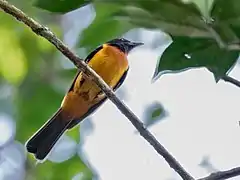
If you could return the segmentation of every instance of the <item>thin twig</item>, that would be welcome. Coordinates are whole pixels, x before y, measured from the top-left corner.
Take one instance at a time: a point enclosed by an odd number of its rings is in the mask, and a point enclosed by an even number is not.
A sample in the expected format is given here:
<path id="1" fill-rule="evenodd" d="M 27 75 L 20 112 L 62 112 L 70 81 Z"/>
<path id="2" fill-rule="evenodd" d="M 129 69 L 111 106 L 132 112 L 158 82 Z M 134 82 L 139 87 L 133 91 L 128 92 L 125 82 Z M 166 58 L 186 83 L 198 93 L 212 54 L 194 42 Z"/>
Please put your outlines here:
<path id="1" fill-rule="evenodd" d="M 213 173 L 206 177 L 198 179 L 199 180 L 223 180 L 228 179 L 233 177 L 238 176 L 240 175 L 240 167 L 236 167 L 238 168 L 234 168 L 226 171 L 220 171 Z"/>
<path id="2" fill-rule="evenodd" d="M 108 86 L 101 78 L 98 74 L 89 67 L 76 55 L 59 39 L 46 27 L 40 24 L 28 16 L 20 10 L 6 1 L 4 0 L 0 0 L 0 8 L 4 10 L 7 13 L 13 16 L 18 20 L 24 23 L 32 29 L 32 31 L 48 40 L 50 42 L 80 69 L 84 73 L 90 77 L 102 90 L 106 95 L 118 108 L 131 122 L 139 132 L 154 148 L 159 154 L 163 156 L 170 166 L 185 180 L 192 180 L 194 179 L 177 161 L 156 139 L 144 126 L 142 122 L 138 118 L 131 110 L 116 97 L 114 93 Z"/>
<path id="3" fill-rule="evenodd" d="M 223 76 L 222 79 L 223 80 L 227 82 L 229 82 L 235 85 L 240 88 L 240 81 L 237 80 L 231 77 L 226 75 L 227 76 Z"/>

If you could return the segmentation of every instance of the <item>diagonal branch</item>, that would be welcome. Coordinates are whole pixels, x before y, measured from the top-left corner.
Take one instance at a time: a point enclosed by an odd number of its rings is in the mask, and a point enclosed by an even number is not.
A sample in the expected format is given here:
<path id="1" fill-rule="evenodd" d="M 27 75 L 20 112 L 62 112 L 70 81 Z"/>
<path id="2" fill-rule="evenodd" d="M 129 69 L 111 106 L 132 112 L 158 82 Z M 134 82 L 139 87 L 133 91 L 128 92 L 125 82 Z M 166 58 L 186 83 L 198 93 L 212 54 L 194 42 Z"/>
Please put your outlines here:
<path id="1" fill-rule="evenodd" d="M 10 4 L 5 0 L 0 0 L 0 8 L 7 13 L 11 15 L 31 28 L 33 32 L 34 32 L 38 35 L 43 37 L 53 44 L 57 49 L 77 66 L 80 70 L 91 78 L 102 90 L 106 95 L 118 108 L 131 122 L 139 132 L 141 136 L 145 138 L 161 156 L 163 156 L 170 166 L 185 180 L 192 180 L 194 179 L 177 161 L 157 140 L 144 126 L 142 122 L 138 118 L 127 106 L 118 99 L 114 93 L 96 72 L 89 67 L 76 55 L 59 39 L 46 27 L 40 24 L 28 16 L 20 10 L 14 6 Z"/>
<path id="2" fill-rule="evenodd" d="M 231 77 L 226 75 L 227 76 L 221 77 L 223 78 L 221 79 L 225 81 L 233 84 L 240 88 L 240 81 L 237 80 Z"/>
<path id="3" fill-rule="evenodd" d="M 233 177 L 238 176 L 240 175 L 240 167 L 236 167 L 238 168 L 234 168 L 226 171 L 220 171 L 213 173 L 206 177 L 198 179 L 199 180 L 223 180 L 228 179 Z"/>

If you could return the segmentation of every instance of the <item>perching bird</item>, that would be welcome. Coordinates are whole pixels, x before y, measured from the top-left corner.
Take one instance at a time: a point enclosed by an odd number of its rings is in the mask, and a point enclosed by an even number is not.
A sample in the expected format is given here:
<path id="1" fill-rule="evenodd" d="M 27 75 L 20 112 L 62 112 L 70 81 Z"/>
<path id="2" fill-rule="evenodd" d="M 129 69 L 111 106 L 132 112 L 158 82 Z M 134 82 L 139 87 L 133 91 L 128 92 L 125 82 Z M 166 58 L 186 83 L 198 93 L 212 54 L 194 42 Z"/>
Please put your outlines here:
<path id="1" fill-rule="evenodd" d="M 92 113 L 105 102 L 107 98 L 98 86 L 81 72 L 78 72 L 69 90 L 66 94 L 58 111 L 30 138 L 26 144 L 26 148 L 29 153 L 33 153 L 38 160 L 43 160 L 49 153 L 55 144 L 61 136 L 66 130 L 71 129 Z M 102 77 L 102 78 L 114 91 L 119 88 L 125 79 L 129 68 L 128 63 L 127 56 L 130 51 L 134 48 L 144 43 L 136 43 L 122 38 L 120 39 L 114 39 L 105 43 L 97 48 L 92 52 L 88 55 L 85 61 L 96 73 Z"/>

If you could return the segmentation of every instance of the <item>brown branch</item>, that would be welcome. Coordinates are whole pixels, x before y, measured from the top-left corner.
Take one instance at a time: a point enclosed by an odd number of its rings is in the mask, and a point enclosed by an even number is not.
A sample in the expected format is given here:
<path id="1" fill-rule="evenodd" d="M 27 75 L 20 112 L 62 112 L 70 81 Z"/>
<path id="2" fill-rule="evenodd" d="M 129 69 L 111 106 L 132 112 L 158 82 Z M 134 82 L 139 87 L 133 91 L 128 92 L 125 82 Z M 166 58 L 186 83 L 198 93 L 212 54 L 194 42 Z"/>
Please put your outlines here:
<path id="1" fill-rule="evenodd" d="M 138 118 L 131 110 L 116 97 L 114 93 L 108 86 L 101 78 L 98 74 L 89 67 L 76 55 L 59 39 L 46 27 L 40 24 L 28 16 L 20 10 L 14 6 L 10 4 L 5 0 L 0 0 L 0 8 L 10 15 L 14 16 L 17 20 L 22 22 L 31 28 L 33 32 L 34 32 L 38 35 L 43 37 L 53 44 L 57 49 L 77 66 L 80 70 L 91 78 L 102 90 L 106 95 L 118 108 L 131 122 L 139 132 L 141 136 L 145 138 L 153 147 L 159 154 L 163 156 L 170 166 L 185 180 L 192 180 L 194 179 L 177 161 L 156 139 L 144 126 L 142 122 Z"/>
<path id="2" fill-rule="evenodd" d="M 231 77 L 226 75 L 227 76 L 222 77 L 222 81 L 223 80 L 227 82 L 231 83 L 237 86 L 238 87 L 240 87 L 240 81 L 237 80 Z"/>
<path id="3" fill-rule="evenodd" d="M 206 177 L 198 179 L 199 180 L 223 180 L 228 179 L 233 177 L 238 176 L 240 175 L 240 167 L 236 167 L 238 168 L 234 168 L 226 171 L 220 171 L 213 173 Z"/>

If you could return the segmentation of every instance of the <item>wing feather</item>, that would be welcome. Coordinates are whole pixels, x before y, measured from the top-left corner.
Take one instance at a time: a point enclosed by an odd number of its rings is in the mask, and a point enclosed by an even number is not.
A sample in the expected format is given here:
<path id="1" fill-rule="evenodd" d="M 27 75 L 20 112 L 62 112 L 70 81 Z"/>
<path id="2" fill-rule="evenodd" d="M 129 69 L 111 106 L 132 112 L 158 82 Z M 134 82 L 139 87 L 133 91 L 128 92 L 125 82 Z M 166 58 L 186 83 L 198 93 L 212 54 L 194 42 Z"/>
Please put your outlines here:
<path id="1" fill-rule="evenodd" d="M 70 125 L 69 124 L 68 129 L 70 129 L 77 125 L 79 123 L 88 116 L 89 116 L 99 108 L 107 99 L 107 97 L 104 97 L 103 99 L 91 107 L 80 119 L 76 119 L 72 121 Z M 124 72 L 124 73 L 120 80 L 118 82 L 114 87 L 113 90 L 116 91 L 123 83 L 126 78 L 129 68 Z"/>

